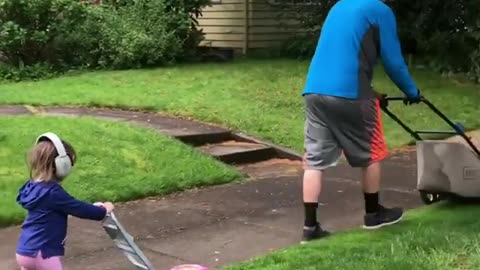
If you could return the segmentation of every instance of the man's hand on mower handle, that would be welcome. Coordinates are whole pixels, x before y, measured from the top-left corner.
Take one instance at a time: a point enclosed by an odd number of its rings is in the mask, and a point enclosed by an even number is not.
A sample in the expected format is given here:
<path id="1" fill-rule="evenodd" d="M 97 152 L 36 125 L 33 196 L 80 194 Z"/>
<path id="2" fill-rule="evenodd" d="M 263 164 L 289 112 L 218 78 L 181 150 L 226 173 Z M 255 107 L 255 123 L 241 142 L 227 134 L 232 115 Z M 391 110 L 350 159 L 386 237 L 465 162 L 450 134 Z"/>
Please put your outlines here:
<path id="1" fill-rule="evenodd" d="M 374 94 L 377 99 L 378 99 L 380 103 L 380 107 L 384 108 L 388 106 L 387 94 L 380 93 L 374 90 Z"/>
<path id="2" fill-rule="evenodd" d="M 403 102 L 406 106 L 407 105 L 417 104 L 421 102 L 423 98 L 420 93 L 420 90 L 417 90 L 417 95 L 415 96 L 406 96 L 404 99 L 403 97 Z M 380 103 L 380 107 L 384 108 L 388 107 L 389 103 L 389 100 L 387 94 L 380 93 L 374 90 L 374 94 L 377 99 L 378 99 Z"/>
<path id="3" fill-rule="evenodd" d="M 417 89 L 417 95 L 415 96 L 407 96 L 404 101 L 404 104 L 407 105 L 417 104 L 421 102 L 422 98 L 420 91 L 420 90 Z"/>
<path id="4" fill-rule="evenodd" d="M 388 103 L 387 96 L 386 94 L 382 94 L 377 98 L 379 99 L 380 107 L 384 108 L 388 107 L 389 101 Z"/>

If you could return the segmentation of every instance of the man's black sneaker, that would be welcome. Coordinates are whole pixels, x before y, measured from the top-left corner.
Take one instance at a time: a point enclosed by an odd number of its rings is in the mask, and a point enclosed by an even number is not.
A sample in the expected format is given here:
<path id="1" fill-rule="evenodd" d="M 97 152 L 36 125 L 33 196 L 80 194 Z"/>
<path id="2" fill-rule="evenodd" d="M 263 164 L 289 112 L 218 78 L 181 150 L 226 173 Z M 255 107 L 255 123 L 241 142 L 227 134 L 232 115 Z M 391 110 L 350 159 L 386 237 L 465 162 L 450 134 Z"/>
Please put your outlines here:
<path id="1" fill-rule="evenodd" d="M 377 213 L 366 214 L 364 217 L 364 224 L 363 228 L 368 229 L 377 229 L 386 226 L 394 224 L 402 220 L 403 214 L 403 209 L 399 208 L 387 208 L 380 205 L 380 209 Z"/>
<path id="2" fill-rule="evenodd" d="M 319 239 L 330 235 L 330 232 L 327 231 L 322 229 L 319 223 L 318 222 L 316 226 L 311 228 L 305 227 L 304 226 L 303 233 L 303 237 L 301 243 L 303 244 L 313 240 Z"/>

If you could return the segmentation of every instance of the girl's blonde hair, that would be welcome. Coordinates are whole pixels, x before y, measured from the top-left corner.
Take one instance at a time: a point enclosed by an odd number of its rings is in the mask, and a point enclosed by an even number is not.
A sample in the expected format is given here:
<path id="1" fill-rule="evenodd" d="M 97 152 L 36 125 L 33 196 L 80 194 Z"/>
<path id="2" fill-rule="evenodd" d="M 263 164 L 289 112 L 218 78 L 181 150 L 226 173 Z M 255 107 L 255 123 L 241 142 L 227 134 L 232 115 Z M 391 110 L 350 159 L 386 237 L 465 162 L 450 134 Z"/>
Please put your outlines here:
<path id="1" fill-rule="evenodd" d="M 30 177 L 35 180 L 40 181 L 46 182 L 54 180 L 60 181 L 63 179 L 57 179 L 56 175 L 55 162 L 55 158 L 59 155 L 53 143 L 48 140 L 44 140 L 33 146 L 28 155 L 28 166 L 30 170 Z M 62 140 L 62 143 L 64 146 L 67 154 L 70 158 L 72 162 L 72 167 L 76 160 L 76 153 L 73 147 L 69 143 Z"/>

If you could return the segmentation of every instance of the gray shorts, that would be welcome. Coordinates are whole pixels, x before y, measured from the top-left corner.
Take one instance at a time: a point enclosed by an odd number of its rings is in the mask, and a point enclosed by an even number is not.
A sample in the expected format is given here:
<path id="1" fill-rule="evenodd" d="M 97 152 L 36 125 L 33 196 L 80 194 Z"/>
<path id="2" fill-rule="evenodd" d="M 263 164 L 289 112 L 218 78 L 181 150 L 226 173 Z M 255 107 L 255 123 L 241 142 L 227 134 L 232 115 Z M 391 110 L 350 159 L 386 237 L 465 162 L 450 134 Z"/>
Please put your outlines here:
<path id="1" fill-rule="evenodd" d="M 378 100 L 374 98 L 354 100 L 313 94 L 304 95 L 306 110 L 304 146 L 305 150 L 304 159 L 304 165 L 305 169 L 322 170 L 336 165 L 340 159 L 343 152 L 349 164 L 353 167 L 365 167 L 375 162 L 383 160 L 387 155 L 387 148 L 384 137 L 381 119 L 381 112 Z"/>

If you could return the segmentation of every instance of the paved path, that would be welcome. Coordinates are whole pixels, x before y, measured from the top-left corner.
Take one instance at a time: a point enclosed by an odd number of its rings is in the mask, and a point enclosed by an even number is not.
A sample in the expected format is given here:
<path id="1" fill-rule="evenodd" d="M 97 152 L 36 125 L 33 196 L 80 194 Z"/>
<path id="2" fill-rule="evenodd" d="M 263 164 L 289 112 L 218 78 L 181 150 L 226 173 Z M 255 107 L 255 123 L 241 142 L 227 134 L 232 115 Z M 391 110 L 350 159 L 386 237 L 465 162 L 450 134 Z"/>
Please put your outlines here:
<path id="1" fill-rule="evenodd" d="M 158 269 L 166 269 L 179 263 L 198 263 L 215 268 L 241 261 L 298 243 L 300 237 L 303 220 L 303 210 L 301 200 L 300 163 L 290 160 L 288 173 L 273 176 L 266 174 L 260 179 L 190 191 L 158 198 L 153 198 L 122 204 L 117 207 L 116 215 L 133 236 L 139 245 Z M 98 223 L 71 218 L 67 245 L 66 270 L 126 270 L 133 269 L 107 236 Z M 359 183 L 359 172 L 351 169 L 345 165 L 341 165 L 327 173 L 319 213 L 322 221 L 327 228 L 338 231 L 358 226 L 362 223 L 363 200 Z M 387 205 L 397 204 L 409 209 L 422 205 L 415 190 L 416 166 L 414 151 L 403 151 L 394 154 L 386 161 L 383 176 L 383 200 Z M 0 269 L 16 269 L 14 265 L 14 252 L 19 230 L 18 226 L 0 230 Z M 150 116 L 149 125 L 166 134 L 183 129 L 173 122 L 170 129 L 154 124 L 163 116 Z M 0 107 L 0 113 L 20 113 L 18 107 Z M 103 110 L 102 116 L 117 120 L 118 112 Z M 131 113 L 124 113 L 124 118 L 139 119 Z M 191 129 L 195 129 L 194 122 L 185 122 L 181 126 L 192 124 Z M 93 110 L 87 110 L 93 115 L 98 116 Z M 274 165 L 279 171 L 283 166 Z M 26 110 L 22 113 L 27 113 L 32 110 Z"/>

